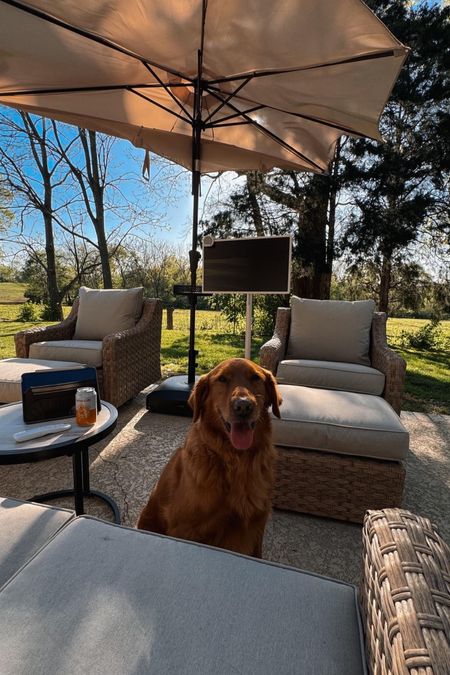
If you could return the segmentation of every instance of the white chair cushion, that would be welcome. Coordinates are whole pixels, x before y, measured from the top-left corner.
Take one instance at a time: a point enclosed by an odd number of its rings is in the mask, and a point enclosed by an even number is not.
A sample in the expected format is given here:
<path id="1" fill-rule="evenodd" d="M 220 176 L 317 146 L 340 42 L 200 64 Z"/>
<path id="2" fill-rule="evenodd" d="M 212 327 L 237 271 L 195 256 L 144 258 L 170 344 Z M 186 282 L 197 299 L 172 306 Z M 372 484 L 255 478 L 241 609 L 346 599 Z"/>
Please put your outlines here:
<path id="1" fill-rule="evenodd" d="M 48 361 L 40 359 L 11 358 L 0 360 L 0 403 L 6 403 L 13 402 L 22 400 L 21 381 L 22 373 L 46 370 L 53 370 L 72 369 L 83 368 L 82 364 L 73 362 L 53 360 Z"/>
<path id="2" fill-rule="evenodd" d="M 291 296 L 291 320 L 289 341 L 286 355 L 288 359 L 302 359 L 332 361 L 370 365 L 369 353 L 370 339 L 370 331 L 375 304 L 373 300 L 349 302 L 345 301 L 313 300 Z"/>
<path id="3" fill-rule="evenodd" d="M 79 293 L 79 304 L 74 339 L 83 340 L 102 340 L 105 336 L 132 328 L 139 319 L 142 312 L 143 300 L 143 288 L 121 289 L 90 289 L 86 287 L 81 287 Z"/>
<path id="4" fill-rule="evenodd" d="M 31 344 L 29 353 L 30 358 L 34 358 L 50 360 L 63 360 L 96 367 L 101 367 L 102 363 L 102 341 L 86 340 L 75 340 L 45 341 Z"/>
<path id="5" fill-rule="evenodd" d="M 297 359 L 280 361 L 276 375 L 278 383 L 347 391 L 377 395 L 382 395 L 385 383 L 385 375 L 380 371 L 369 366 L 351 363 Z"/>
<path id="6" fill-rule="evenodd" d="M 75 512 L 65 509 L 6 498 L 0 498 L 0 588 L 49 540 L 66 524 L 75 516 Z"/>
<path id="7" fill-rule="evenodd" d="M 274 445 L 308 449 L 388 460 L 402 460 L 407 456 L 409 445 L 409 435 L 396 414 L 386 401 L 381 397 L 351 392 L 336 391 L 291 385 L 278 385 L 283 401 L 281 407 L 281 420 L 272 416 Z"/>

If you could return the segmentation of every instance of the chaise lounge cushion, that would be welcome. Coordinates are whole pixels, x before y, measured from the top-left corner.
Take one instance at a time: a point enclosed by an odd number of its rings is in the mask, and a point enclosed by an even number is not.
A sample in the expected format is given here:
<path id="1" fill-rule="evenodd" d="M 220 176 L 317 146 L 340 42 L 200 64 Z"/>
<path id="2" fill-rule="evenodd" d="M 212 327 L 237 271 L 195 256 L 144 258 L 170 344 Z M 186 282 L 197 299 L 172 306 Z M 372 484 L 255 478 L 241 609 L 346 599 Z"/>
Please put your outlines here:
<path id="1" fill-rule="evenodd" d="M 409 447 L 409 435 L 397 415 L 385 400 L 380 397 L 352 392 L 336 391 L 291 385 L 280 385 L 279 388 L 283 401 L 281 408 L 281 419 L 273 418 L 272 422 L 275 445 L 295 448 L 299 448 L 388 460 L 400 461 L 406 458 Z"/>
<path id="2" fill-rule="evenodd" d="M 233 673 L 268 675 L 276 673 L 303 673 L 322 675 L 363 675 L 366 670 L 356 587 L 291 568 L 196 544 L 117 526 L 88 517 L 79 517 L 63 529 L 0 593 L 0 672 L 4 675 L 15 673 L 106 673 L 113 675 L 133 673 L 158 675 L 168 673 L 229 675 Z M 24 602 L 27 619 L 24 623 Z"/>
<path id="3" fill-rule="evenodd" d="M 75 340 L 67 340 L 45 341 L 31 344 L 29 352 L 31 358 L 50 360 L 64 360 L 70 362 L 75 362 L 95 367 L 101 367 L 102 363 L 102 340 Z"/>
<path id="4" fill-rule="evenodd" d="M 369 353 L 370 331 L 375 304 L 373 300 L 349 302 L 345 301 L 315 300 L 305 299 L 291 296 L 291 323 L 287 354 L 287 359 L 299 359 L 333 361 L 370 365 Z"/>
<path id="5" fill-rule="evenodd" d="M 0 498 L 0 588 L 57 532 L 75 516 L 73 511 L 6 498 Z"/>
<path id="6" fill-rule="evenodd" d="M 277 379 L 278 383 L 313 387 L 327 389 L 350 391 L 375 395 L 381 395 L 384 389 L 385 381 L 385 375 L 378 370 L 369 366 L 352 363 L 299 359 L 281 360 L 277 370 Z"/>
<path id="7" fill-rule="evenodd" d="M 12 358 L 0 360 L 0 402 L 8 403 L 22 400 L 21 377 L 23 373 L 47 370 L 69 369 L 82 368 L 82 364 L 68 361 L 50 360 L 31 358 Z"/>
<path id="8" fill-rule="evenodd" d="M 139 319 L 142 312 L 143 300 L 143 287 L 128 289 L 90 289 L 82 286 L 79 291 L 79 304 L 74 339 L 79 340 L 102 340 L 105 336 L 127 330 L 133 327 Z"/>

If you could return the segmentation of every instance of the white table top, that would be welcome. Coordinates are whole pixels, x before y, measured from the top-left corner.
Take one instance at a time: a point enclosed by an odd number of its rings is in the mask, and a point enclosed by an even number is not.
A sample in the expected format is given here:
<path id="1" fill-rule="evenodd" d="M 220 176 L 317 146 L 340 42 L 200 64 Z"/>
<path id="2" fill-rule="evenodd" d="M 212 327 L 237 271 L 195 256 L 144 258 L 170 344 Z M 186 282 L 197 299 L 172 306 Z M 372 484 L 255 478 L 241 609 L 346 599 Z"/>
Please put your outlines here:
<path id="1" fill-rule="evenodd" d="M 12 450 L 17 453 L 48 448 L 54 448 L 85 440 L 98 435 L 103 431 L 114 425 L 118 415 L 117 409 L 109 403 L 101 401 L 101 410 L 98 414 L 96 423 L 88 427 L 81 427 L 76 424 L 75 417 L 70 417 L 31 424 L 25 424 L 23 420 L 22 402 L 0 406 L 0 453 L 10 454 Z M 69 423 L 73 426 L 67 431 L 34 439 L 18 444 L 13 437 L 14 433 L 57 423 Z"/>

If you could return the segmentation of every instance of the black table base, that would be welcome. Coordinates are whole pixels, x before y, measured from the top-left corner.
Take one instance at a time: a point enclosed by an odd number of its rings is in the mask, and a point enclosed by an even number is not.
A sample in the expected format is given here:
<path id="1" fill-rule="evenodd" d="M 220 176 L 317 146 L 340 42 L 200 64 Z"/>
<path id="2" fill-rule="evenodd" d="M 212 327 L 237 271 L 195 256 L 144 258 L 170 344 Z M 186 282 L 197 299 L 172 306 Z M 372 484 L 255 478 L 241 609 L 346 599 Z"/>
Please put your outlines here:
<path id="1" fill-rule="evenodd" d="M 35 495 L 27 500 L 31 502 L 45 503 L 55 499 L 74 496 L 76 516 L 85 514 L 84 507 L 84 497 L 93 497 L 101 500 L 109 506 L 114 516 L 114 522 L 120 525 L 120 512 L 117 505 L 113 499 L 107 495 L 99 491 L 91 490 L 90 486 L 89 467 L 89 451 L 87 447 L 82 448 L 77 448 L 72 455 L 73 471 L 74 488 L 59 491 L 55 491 L 39 495 Z"/>

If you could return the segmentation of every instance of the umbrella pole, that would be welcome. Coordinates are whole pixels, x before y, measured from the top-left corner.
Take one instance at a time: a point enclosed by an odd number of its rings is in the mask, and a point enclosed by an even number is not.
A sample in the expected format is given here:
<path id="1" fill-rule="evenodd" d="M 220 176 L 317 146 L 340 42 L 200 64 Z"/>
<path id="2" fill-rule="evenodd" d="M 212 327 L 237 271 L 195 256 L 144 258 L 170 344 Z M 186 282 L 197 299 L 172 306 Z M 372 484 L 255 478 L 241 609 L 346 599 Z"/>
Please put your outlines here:
<path id="1" fill-rule="evenodd" d="M 202 89 L 200 77 L 198 77 L 195 83 L 194 114 L 192 140 L 192 183 L 193 205 L 192 240 L 192 247 L 189 253 L 191 278 L 191 291 L 189 295 L 190 307 L 190 326 L 189 341 L 188 364 L 188 383 L 193 384 L 195 380 L 196 359 L 198 352 L 195 348 L 195 325 L 197 298 L 196 292 L 197 274 L 198 263 L 201 256 L 197 249 L 199 200 L 201 175 L 200 168 L 201 138 L 202 127 L 201 104 Z M 199 65 L 202 56 L 199 52 Z"/>

